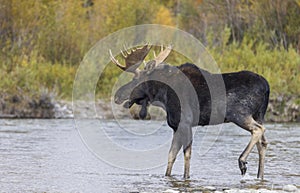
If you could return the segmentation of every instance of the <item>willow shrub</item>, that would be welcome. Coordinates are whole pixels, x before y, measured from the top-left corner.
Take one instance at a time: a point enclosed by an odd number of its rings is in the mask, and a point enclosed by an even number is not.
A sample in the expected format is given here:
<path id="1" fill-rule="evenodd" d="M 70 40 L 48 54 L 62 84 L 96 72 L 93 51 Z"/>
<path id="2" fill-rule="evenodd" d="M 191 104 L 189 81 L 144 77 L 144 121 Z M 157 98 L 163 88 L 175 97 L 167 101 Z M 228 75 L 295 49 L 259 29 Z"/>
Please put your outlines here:
<path id="1" fill-rule="evenodd" d="M 300 56 L 294 49 L 290 48 L 288 51 L 280 47 L 273 50 L 269 48 L 267 44 L 254 42 L 253 40 L 246 40 L 241 44 L 233 43 L 229 45 L 225 45 L 207 49 L 216 61 L 220 69 L 223 73 L 247 70 L 263 75 L 269 82 L 271 89 L 271 95 L 277 94 L 288 95 L 299 95 L 300 91 L 299 82 L 300 84 Z M 99 81 L 97 92 L 101 97 L 110 96 L 112 87 L 121 71 L 112 64 L 104 71 Z M 186 62 L 190 62 L 188 59 L 177 53 L 172 53 L 166 62 L 177 66 Z"/>
<path id="2" fill-rule="evenodd" d="M 25 61 L 21 61 L 18 65 L 15 66 L 13 71 L 8 70 L 7 66 L 3 65 L 0 66 L 0 76 L 2 79 L 0 82 L 0 87 L 1 93 L 6 93 L 12 95 L 17 94 L 21 94 L 25 95 L 29 97 L 36 95 L 46 90 L 50 93 L 54 94 L 57 98 L 72 99 L 72 89 L 74 77 L 75 77 L 76 69 L 75 67 L 58 64 L 54 64 L 47 62 L 43 63 L 37 62 L 32 59 L 31 58 L 30 62 Z"/>
<path id="3" fill-rule="evenodd" d="M 223 49 L 209 49 L 209 51 L 214 57 L 222 72 L 232 72 L 242 70 L 249 70 L 262 75 L 269 81 L 271 89 L 271 94 L 299 95 L 300 91 L 300 74 L 300 57 L 293 48 L 287 51 L 281 48 L 271 50 L 264 44 L 260 43 L 255 45 L 250 41 L 239 45 L 234 44 L 227 46 Z M 0 65 L 0 76 L 2 79 L 0 82 L 0 89 L 2 93 L 8 93 L 13 94 L 21 91 L 29 94 L 29 96 L 38 93 L 42 89 L 47 89 L 52 92 L 57 94 L 58 98 L 67 99 L 71 100 L 72 94 L 72 87 L 76 71 L 76 67 L 72 65 L 53 64 L 50 62 L 42 62 L 34 59 L 34 57 L 29 60 L 24 59 L 20 61 L 14 67 L 12 71 L 8 65 Z M 111 90 L 121 71 L 110 63 L 99 79 L 96 93 L 100 98 L 110 97 Z M 176 53 L 171 55 L 167 62 L 174 65 L 179 65 L 188 61 L 183 57 Z"/>
<path id="4" fill-rule="evenodd" d="M 210 51 L 213 56 L 218 64 L 222 72 L 229 72 L 243 70 L 247 70 L 255 72 L 262 75 L 269 81 L 271 89 L 271 94 L 273 93 L 289 95 L 291 94 L 295 95 L 299 95 L 300 91 L 300 85 L 299 87 L 300 79 L 300 56 L 295 50 L 291 48 L 286 50 L 281 47 L 272 50 L 268 48 L 268 45 L 263 43 L 254 43 L 254 41 L 245 41 L 239 45 L 235 44 L 231 44 L 221 51 L 216 49 L 211 49 Z"/>

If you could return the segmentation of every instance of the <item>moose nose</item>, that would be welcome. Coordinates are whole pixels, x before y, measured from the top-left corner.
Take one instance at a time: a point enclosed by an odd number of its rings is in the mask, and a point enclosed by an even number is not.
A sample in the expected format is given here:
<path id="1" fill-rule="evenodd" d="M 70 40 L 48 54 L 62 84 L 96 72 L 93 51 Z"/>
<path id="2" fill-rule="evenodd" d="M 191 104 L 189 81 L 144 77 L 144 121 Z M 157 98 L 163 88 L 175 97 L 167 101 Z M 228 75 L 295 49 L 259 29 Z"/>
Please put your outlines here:
<path id="1" fill-rule="evenodd" d="M 115 95 L 114 101 L 116 104 L 120 104 L 124 102 L 120 97 L 116 96 Z"/>
<path id="2" fill-rule="evenodd" d="M 114 101 L 116 103 L 118 103 L 119 99 L 119 97 L 117 96 L 115 96 Z"/>

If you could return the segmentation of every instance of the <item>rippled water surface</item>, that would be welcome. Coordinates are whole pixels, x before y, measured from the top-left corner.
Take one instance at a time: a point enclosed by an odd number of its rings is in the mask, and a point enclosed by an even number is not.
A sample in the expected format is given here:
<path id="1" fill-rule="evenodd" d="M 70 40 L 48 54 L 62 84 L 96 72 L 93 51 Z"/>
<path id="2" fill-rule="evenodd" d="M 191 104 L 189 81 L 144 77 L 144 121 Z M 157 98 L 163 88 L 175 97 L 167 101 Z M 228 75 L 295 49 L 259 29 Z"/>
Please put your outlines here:
<path id="1" fill-rule="evenodd" d="M 204 186 L 213 186 L 220 190 L 227 188 L 257 188 L 278 189 L 287 184 L 293 184 L 299 187 L 300 183 L 300 124 L 266 124 L 267 130 L 266 135 L 269 142 L 266 160 L 265 173 L 265 181 L 256 180 L 257 164 L 258 157 L 255 148 L 248 158 L 248 174 L 242 179 L 237 164 L 237 159 L 251 138 L 249 133 L 232 124 L 226 124 L 221 128 L 212 126 L 203 128 L 199 127 L 193 130 L 195 134 L 191 164 L 191 180 L 182 180 L 183 168 L 183 161 L 182 154 L 178 156 L 173 169 L 173 176 L 169 178 L 164 177 L 165 165 L 157 162 L 157 167 L 137 170 L 124 167 L 120 168 L 115 166 L 122 161 L 126 164 L 131 162 L 121 151 L 103 146 L 94 146 L 101 149 L 95 156 L 96 149 L 86 146 L 81 137 L 85 138 L 75 127 L 74 120 L 0 120 L 0 192 L 160 192 L 174 188 L 187 192 L 197 192 Z M 169 146 L 173 131 L 163 122 L 148 122 L 130 120 L 119 123 L 112 121 L 102 121 L 99 125 L 93 120 L 81 120 L 80 127 L 98 133 L 100 142 L 107 138 L 115 144 L 127 151 L 139 151 L 143 152 L 152 151 L 151 157 L 136 157 L 132 162 L 147 167 L 151 160 L 161 160 L 154 159 L 156 155 L 167 163 L 168 149 L 158 147 Z M 111 154 L 110 161 L 103 160 L 102 153 L 107 155 Z M 156 149 L 159 153 L 153 154 Z"/>

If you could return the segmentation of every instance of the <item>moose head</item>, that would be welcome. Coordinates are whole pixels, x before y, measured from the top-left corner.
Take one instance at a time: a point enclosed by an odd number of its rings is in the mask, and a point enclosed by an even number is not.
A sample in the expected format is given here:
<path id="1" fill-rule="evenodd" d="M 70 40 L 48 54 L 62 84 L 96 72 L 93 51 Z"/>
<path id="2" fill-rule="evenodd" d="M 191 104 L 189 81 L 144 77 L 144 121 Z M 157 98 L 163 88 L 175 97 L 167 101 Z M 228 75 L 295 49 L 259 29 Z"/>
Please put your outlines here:
<path id="1" fill-rule="evenodd" d="M 134 74 L 133 78 L 130 82 L 119 88 L 115 94 L 114 99 L 116 104 L 121 104 L 125 102 L 124 107 L 129 108 L 135 103 L 142 106 L 140 111 L 139 116 L 142 120 L 146 117 L 147 113 L 147 108 L 149 104 L 149 100 L 153 102 L 154 98 L 150 99 L 149 96 L 149 89 L 146 89 L 147 85 L 147 80 L 157 85 L 161 83 L 151 81 L 152 78 L 157 76 L 161 77 L 162 71 L 165 71 L 166 68 L 172 68 L 172 67 L 163 63 L 169 55 L 173 47 L 169 46 L 164 49 L 161 46 L 161 52 L 152 60 L 146 63 L 144 69 L 140 71 L 139 67 L 144 61 L 145 58 L 153 46 L 145 45 L 145 46 L 138 48 L 130 50 L 121 51 L 123 57 L 125 61 L 125 65 L 120 64 L 118 60 L 114 58 L 110 49 L 110 55 L 112 62 L 118 66 L 122 70 Z M 157 95 L 156 97 L 162 97 Z"/>

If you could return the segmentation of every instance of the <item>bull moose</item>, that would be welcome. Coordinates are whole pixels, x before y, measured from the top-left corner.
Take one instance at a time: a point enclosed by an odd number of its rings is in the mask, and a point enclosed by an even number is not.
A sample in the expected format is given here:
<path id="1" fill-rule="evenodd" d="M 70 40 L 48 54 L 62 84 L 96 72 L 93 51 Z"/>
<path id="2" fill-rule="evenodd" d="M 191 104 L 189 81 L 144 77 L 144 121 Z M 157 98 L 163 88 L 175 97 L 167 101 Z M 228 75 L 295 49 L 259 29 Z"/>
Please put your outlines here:
<path id="1" fill-rule="evenodd" d="M 114 96 L 115 103 L 120 104 L 124 104 L 124 108 L 130 108 L 134 103 L 142 106 L 139 114 L 142 119 L 147 115 L 147 107 L 151 104 L 160 106 L 167 112 L 167 123 L 173 130 L 173 137 L 171 146 L 168 157 L 168 163 L 165 175 L 170 177 L 172 168 L 179 150 L 183 147 L 184 157 L 184 178 L 189 178 L 191 152 L 192 146 L 192 127 L 200 125 L 219 124 L 228 122 L 232 122 L 251 133 L 251 140 L 238 159 L 238 164 L 243 176 L 246 172 L 247 158 L 255 145 L 257 146 L 259 157 L 259 161 L 257 177 L 263 179 L 264 175 L 264 164 L 267 142 L 264 134 L 266 128 L 262 125 L 268 104 L 270 91 L 268 82 L 261 76 L 255 73 L 248 71 L 243 71 L 230 73 L 214 74 L 200 68 L 193 64 L 188 63 L 177 66 L 173 66 L 169 65 L 164 62 L 172 50 L 170 46 L 161 51 L 156 58 L 146 63 L 144 61 L 151 48 L 148 44 L 144 46 L 130 50 L 121 51 L 126 65 L 121 65 L 117 59 L 115 59 L 110 49 L 109 51 L 112 62 L 124 71 L 134 73 L 134 78 L 128 83 L 118 89 Z M 225 87 L 225 98 L 221 101 L 212 101 L 211 96 L 210 89 L 205 77 L 213 78 L 218 76 L 223 79 Z M 212 123 L 210 120 L 212 116 L 218 116 L 212 108 L 213 104 L 216 110 L 224 113 L 219 113 L 224 117 Z M 186 86 L 189 81 L 197 95 L 191 96 L 189 94 L 191 89 Z M 181 71 L 188 81 L 185 81 L 178 75 Z M 139 66 L 144 62 L 145 64 L 144 70 L 140 70 Z"/>

